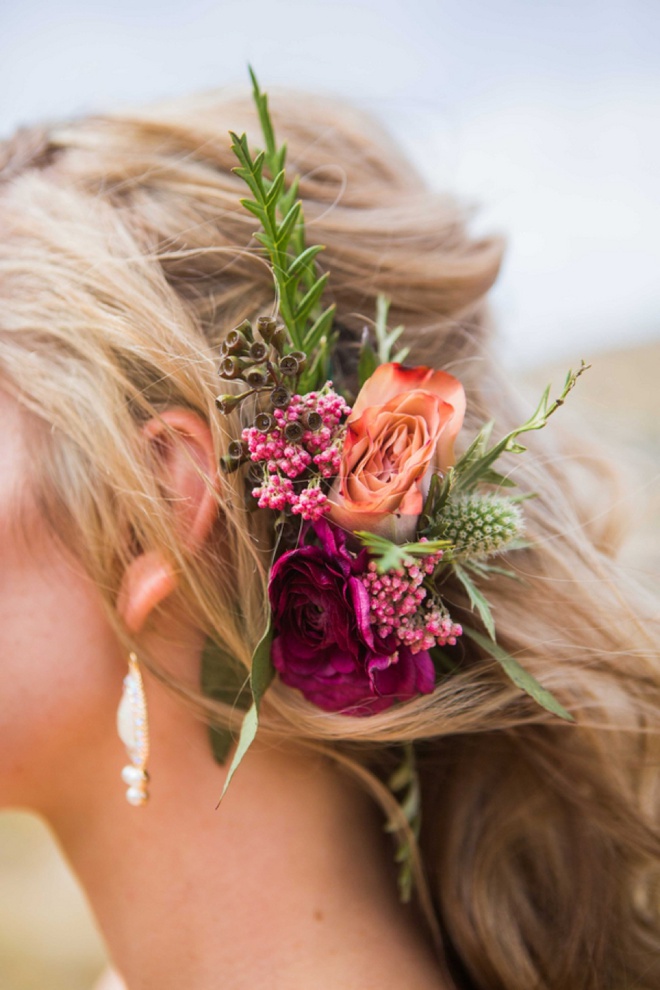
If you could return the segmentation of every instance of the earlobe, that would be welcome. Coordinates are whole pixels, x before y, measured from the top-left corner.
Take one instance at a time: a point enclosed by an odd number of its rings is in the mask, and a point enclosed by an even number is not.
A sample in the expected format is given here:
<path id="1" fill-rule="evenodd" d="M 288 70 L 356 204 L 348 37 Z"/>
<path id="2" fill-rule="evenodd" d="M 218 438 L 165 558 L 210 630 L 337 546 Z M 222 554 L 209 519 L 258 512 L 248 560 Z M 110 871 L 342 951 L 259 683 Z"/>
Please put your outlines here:
<path id="1" fill-rule="evenodd" d="M 212 438 L 208 425 L 192 411 L 177 407 L 164 411 L 159 417 L 149 420 L 143 428 L 143 434 L 152 445 L 157 474 L 170 507 L 181 544 L 190 551 L 202 545 L 207 538 L 217 518 L 218 508 L 215 493 L 217 474 Z M 142 629 L 149 616 L 177 588 L 177 577 L 164 556 L 157 549 L 140 553 L 126 568 L 117 602 L 117 609 L 129 632 L 136 634 Z"/>

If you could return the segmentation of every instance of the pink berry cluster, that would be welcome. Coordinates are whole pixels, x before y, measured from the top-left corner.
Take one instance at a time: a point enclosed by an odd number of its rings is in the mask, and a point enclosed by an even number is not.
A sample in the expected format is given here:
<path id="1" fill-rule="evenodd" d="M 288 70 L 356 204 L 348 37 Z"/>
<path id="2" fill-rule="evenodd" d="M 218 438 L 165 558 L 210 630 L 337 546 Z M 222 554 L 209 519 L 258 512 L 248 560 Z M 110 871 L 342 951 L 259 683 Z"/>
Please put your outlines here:
<path id="1" fill-rule="evenodd" d="M 434 554 L 430 554 L 418 561 L 411 558 L 405 562 L 402 568 L 379 574 L 374 560 L 369 563 L 367 573 L 362 576 L 362 582 L 370 596 L 370 620 L 379 636 L 385 638 L 393 634 L 414 654 L 435 646 L 454 645 L 458 636 L 462 635 L 462 626 L 453 622 L 446 609 L 438 600 L 426 601 L 428 591 L 422 586 L 425 577 L 431 575 L 444 554 L 441 550 Z"/>
<path id="2" fill-rule="evenodd" d="M 269 508 L 281 511 L 288 505 L 292 512 L 307 520 L 314 521 L 321 517 L 327 509 L 327 496 L 320 486 L 321 479 L 333 478 L 339 471 L 344 435 L 343 419 L 352 411 L 342 397 L 333 390 L 331 381 L 320 390 L 302 395 L 294 394 L 286 408 L 274 408 L 270 426 L 265 432 L 254 426 L 243 429 L 242 440 L 247 446 L 251 462 L 263 464 L 265 469 L 263 483 L 252 490 L 260 508 Z M 307 475 L 307 484 L 301 484 L 304 475 Z"/>

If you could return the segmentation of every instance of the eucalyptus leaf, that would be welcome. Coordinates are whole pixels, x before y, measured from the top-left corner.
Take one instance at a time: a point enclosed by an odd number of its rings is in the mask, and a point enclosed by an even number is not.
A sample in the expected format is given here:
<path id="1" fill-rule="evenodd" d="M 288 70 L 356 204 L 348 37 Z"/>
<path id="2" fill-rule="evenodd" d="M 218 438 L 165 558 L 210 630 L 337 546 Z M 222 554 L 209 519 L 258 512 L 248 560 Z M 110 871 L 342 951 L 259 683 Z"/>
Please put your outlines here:
<path id="1" fill-rule="evenodd" d="M 470 628 L 464 628 L 464 633 L 500 664 L 513 683 L 531 697 L 540 706 L 552 713 L 567 721 L 574 722 L 574 718 L 549 691 L 542 686 L 517 660 L 498 645 L 495 640 L 487 637 Z"/>
<path id="2" fill-rule="evenodd" d="M 274 670 L 271 659 L 271 647 L 273 634 L 272 621 L 269 615 L 266 629 L 253 654 L 250 681 L 253 701 L 243 720 L 239 737 L 238 745 L 231 763 L 223 788 L 220 801 L 224 798 L 233 776 L 256 737 L 259 721 L 259 709 L 263 697 L 274 676 Z"/>
<path id="3" fill-rule="evenodd" d="M 212 639 L 208 638 L 201 659 L 201 675 L 200 686 L 204 696 L 232 707 L 245 711 L 249 706 L 251 698 L 247 673 L 243 667 L 223 650 Z M 233 733 L 227 728 L 213 723 L 209 728 L 209 737 L 214 757 L 219 764 L 224 765 L 234 740 Z"/>
<path id="4" fill-rule="evenodd" d="M 238 745 L 234 754 L 222 791 L 220 802 L 223 798 L 235 773 L 255 738 L 258 730 L 258 710 L 257 705 L 253 703 L 244 717 L 240 732 Z"/>

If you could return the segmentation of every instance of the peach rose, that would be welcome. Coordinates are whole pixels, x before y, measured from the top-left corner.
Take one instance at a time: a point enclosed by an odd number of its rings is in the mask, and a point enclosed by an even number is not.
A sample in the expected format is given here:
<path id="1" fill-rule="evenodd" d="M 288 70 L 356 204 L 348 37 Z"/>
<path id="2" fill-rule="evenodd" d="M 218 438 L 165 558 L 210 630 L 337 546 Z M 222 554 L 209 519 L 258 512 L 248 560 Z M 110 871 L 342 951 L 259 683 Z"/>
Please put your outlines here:
<path id="1" fill-rule="evenodd" d="M 409 368 L 396 363 L 380 365 L 362 388 L 347 421 L 347 433 L 343 449 L 340 471 L 331 492 L 329 517 L 332 522 L 351 531 L 363 529 L 378 533 L 399 542 L 412 538 L 433 471 L 445 472 L 454 462 L 454 441 L 462 425 L 465 409 L 465 395 L 461 383 L 449 374 L 422 366 Z"/>

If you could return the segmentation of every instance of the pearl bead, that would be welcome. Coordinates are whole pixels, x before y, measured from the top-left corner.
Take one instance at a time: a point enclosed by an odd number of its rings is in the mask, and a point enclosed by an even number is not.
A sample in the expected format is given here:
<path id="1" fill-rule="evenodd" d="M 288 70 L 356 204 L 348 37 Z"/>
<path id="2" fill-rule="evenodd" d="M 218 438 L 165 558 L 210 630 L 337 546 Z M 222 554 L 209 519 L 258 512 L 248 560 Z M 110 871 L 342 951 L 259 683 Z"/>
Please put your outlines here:
<path id="1" fill-rule="evenodd" d="M 148 779 L 148 774 L 136 766 L 129 764 L 122 769 L 121 774 L 122 779 L 128 786 L 144 784 Z"/>
<path id="2" fill-rule="evenodd" d="M 140 788 L 131 786 L 127 789 L 126 798 L 129 803 L 134 806 L 139 806 L 147 802 L 148 797 L 147 792 Z"/>

